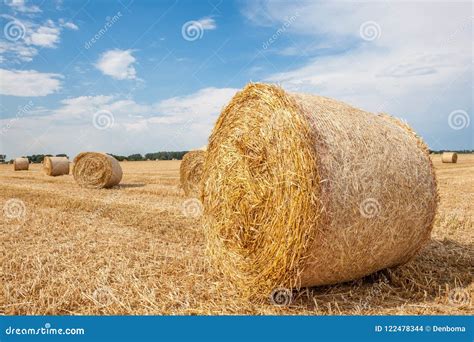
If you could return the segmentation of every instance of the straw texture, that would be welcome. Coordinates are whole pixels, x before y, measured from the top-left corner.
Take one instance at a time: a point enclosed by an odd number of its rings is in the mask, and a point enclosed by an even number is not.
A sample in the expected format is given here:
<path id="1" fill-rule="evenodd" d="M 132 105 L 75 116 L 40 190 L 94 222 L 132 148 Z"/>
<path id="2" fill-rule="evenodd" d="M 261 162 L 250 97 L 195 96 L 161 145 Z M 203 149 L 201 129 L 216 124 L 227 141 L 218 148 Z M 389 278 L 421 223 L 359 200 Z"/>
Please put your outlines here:
<path id="1" fill-rule="evenodd" d="M 457 163 L 458 156 L 457 153 L 453 152 L 445 152 L 442 154 L 442 158 L 441 158 L 443 163 Z"/>
<path id="2" fill-rule="evenodd" d="M 68 175 L 70 170 L 69 163 L 69 159 L 66 157 L 51 157 L 47 156 L 44 158 L 43 165 L 43 171 L 46 175 L 51 176 L 53 176 Z"/>
<path id="3" fill-rule="evenodd" d="M 118 161 L 113 157 L 105 153 L 89 152 L 84 152 L 77 155 L 74 160 L 73 176 L 76 181 L 81 187 L 92 188 L 109 188 L 118 184 L 119 184 L 122 178 L 122 169 Z"/>
<path id="4" fill-rule="evenodd" d="M 408 126 L 386 115 L 377 116 L 332 99 L 318 96 L 288 93 L 276 86 L 261 84 L 250 84 L 242 91 L 238 92 L 221 114 L 210 137 L 204 170 L 202 199 L 205 213 L 204 218 L 208 250 L 219 270 L 248 297 L 267 297 L 273 289 L 280 287 L 291 288 L 338 283 L 358 278 L 384 268 L 404 263 L 412 257 L 429 238 L 436 210 L 438 198 L 434 171 L 425 145 Z"/>
<path id="5" fill-rule="evenodd" d="M 18 171 L 27 170 L 29 169 L 29 160 L 26 158 L 16 158 L 13 163 L 14 167 L 14 171 Z"/>
<path id="6" fill-rule="evenodd" d="M 180 182 L 181 186 L 184 191 L 186 196 L 190 197 L 194 197 L 198 198 L 200 195 L 202 176 L 204 163 L 206 154 L 205 147 L 201 148 L 201 149 L 189 152 L 184 155 L 180 167 Z"/>

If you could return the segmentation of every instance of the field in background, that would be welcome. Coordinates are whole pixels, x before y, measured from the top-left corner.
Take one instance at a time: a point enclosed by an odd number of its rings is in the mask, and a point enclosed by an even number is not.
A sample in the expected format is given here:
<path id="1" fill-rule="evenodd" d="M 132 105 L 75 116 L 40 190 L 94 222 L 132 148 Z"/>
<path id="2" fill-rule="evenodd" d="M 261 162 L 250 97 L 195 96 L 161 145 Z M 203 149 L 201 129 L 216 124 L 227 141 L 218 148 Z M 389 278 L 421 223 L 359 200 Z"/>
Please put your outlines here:
<path id="1" fill-rule="evenodd" d="M 185 198 L 179 187 L 179 161 L 122 162 L 124 176 L 120 187 L 108 190 L 90 190 L 78 188 L 71 175 L 54 178 L 43 175 L 38 164 L 30 166 L 30 171 L 14 172 L 11 165 L 0 165 L 0 206 L 4 208 L 0 216 L 0 313 L 10 314 L 462 314 L 473 313 L 474 287 L 472 280 L 474 269 L 474 155 L 459 155 L 458 164 L 441 164 L 439 154 L 433 157 L 437 174 L 441 200 L 431 242 L 409 264 L 379 272 L 360 280 L 343 284 L 306 289 L 295 293 L 295 299 L 290 307 L 277 307 L 270 304 L 256 304 L 243 301 L 212 272 L 205 258 L 203 233 L 199 218 L 193 217 L 199 207 Z"/>

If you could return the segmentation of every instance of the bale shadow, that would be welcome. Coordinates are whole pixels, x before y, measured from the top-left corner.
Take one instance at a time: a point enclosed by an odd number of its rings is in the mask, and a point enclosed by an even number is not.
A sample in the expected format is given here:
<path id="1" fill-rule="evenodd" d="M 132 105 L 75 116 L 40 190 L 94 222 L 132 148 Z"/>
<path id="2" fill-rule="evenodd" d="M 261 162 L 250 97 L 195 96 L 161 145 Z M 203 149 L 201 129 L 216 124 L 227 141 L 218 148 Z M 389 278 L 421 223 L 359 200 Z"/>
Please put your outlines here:
<path id="1" fill-rule="evenodd" d="M 302 289 L 294 294 L 293 305 L 323 313 L 336 314 L 340 311 L 345 312 L 361 312 L 365 310 L 391 308 L 400 305 L 427 307 L 430 302 L 439 302 L 440 298 L 448 298 L 453 290 L 468 287 L 472 282 L 472 275 L 474 271 L 474 243 L 463 244 L 447 238 L 443 240 L 432 239 L 408 264 L 382 270 L 358 280 L 335 285 L 323 286 Z M 471 296 L 465 289 L 464 294 L 470 302 Z M 459 305 L 469 305 L 466 301 Z"/>
<path id="2" fill-rule="evenodd" d="M 120 184 L 119 183 L 118 188 L 134 188 L 143 187 L 147 184 L 143 183 L 137 183 L 133 184 Z"/>

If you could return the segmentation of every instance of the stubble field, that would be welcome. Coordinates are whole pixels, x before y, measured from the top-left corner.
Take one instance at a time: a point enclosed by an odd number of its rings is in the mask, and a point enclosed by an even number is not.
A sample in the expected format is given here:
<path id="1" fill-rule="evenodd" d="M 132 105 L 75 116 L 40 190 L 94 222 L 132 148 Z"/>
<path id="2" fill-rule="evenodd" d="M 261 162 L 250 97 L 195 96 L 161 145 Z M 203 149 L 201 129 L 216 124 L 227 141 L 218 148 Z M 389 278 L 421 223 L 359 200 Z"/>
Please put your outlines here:
<path id="1" fill-rule="evenodd" d="M 305 314 L 472 314 L 474 291 L 474 155 L 460 155 L 458 164 L 441 164 L 439 155 L 433 155 L 441 200 L 431 240 L 412 261 L 405 265 L 385 270 L 359 280 L 343 284 L 305 289 L 294 293 L 294 302 L 288 307 L 279 307 L 266 303 L 245 302 L 213 271 L 206 258 L 204 236 L 199 217 L 195 217 L 200 209 L 197 202 L 188 200 L 179 188 L 179 161 L 121 162 L 124 173 L 121 185 L 112 189 L 90 190 L 77 187 L 72 176 L 48 177 L 41 172 L 41 165 L 31 165 L 29 171 L 14 172 L 12 165 L 0 165 L 0 237 L 0 313 L 9 315 L 18 314 Z"/>

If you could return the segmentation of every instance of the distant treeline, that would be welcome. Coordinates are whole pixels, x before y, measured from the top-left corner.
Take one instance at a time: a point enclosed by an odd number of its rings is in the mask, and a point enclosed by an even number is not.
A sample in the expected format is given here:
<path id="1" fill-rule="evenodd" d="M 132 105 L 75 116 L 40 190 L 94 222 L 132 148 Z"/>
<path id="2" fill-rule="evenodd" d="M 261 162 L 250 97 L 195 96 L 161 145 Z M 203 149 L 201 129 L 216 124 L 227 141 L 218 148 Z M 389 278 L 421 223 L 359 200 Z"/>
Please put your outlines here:
<path id="1" fill-rule="evenodd" d="M 66 157 L 68 158 L 67 154 L 59 154 L 55 155 L 47 154 L 37 154 L 39 155 L 34 154 L 36 155 L 23 156 L 21 157 L 28 158 L 29 162 L 32 163 L 42 163 L 45 157 L 54 157 L 52 156 L 61 157 Z M 9 162 L 9 163 L 13 163 L 13 159 L 12 158 Z"/>
<path id="2" fill-rule="evenodd" d="M 144 155 L 138 154 L 133 154 L 128 156 L 124 156 L 111 154 L 110 155 L 114 156 L 117 160 L 121 161 L 125 160 L 132 161 L 155 160 L 171 160 L 175 159 L 180 161 L 182 158 L 188 151 L 163 151 L 165 152 L 160 152 L 148 153 Z"/>
<path id="3" fill-rule="evenodd" d="M 430 150 L 430 153 L 436 154 L 440 154 L 444 152 L 455 152 L 459 154 L 466 153 L 474 153 L 474 150 Z"/>
<path id="4" fill-rule="evenodd" d="M 148 153 L 144 155 L 140 154 L 134 154 L 127 156 L 116 155 L 108 153 L 113 156 L 120 161 L 126 160 L 131 161 L 156 160 L 181 160 L 182 158 L 188 151 L 166 151 L 160 152 Z M 55 155 L 48 154 L 44 155 L 39 153 L 38 155 L 24 156 L 29 159 L 30 163 L 42 163 L 45 156 L 53 156 Z M 464 153 L 474 153 L 474 150 L 430 150 L 430 153 L 439 154 L 446 152 L 455 152 L 459 154 Z M 55 156 L 60 157 L 68 157 L 68 154 L 57 154 Z M 6 155 L 0 155 L 0 163 L 6 158 Z M 10 163 L 14 162 L 10 159 Z"/>
<path id="5" fill-rule="evenodd" d="M 131 161 L 156 160 L 172 160 L 174 159 L 179 160 L 189 151 L 167 151 L 163 152 L 148 153 L 144 155 L 138 154 L 134 154 L 127 156 L 116 155 L 111 153 L 108 153 L 120 161 L 126 160 Z M 22 156 L 28 158 L 30 163 L 42 163 L 46 156 L 55 156 L 50 154 L 42 155 L 44 154 L 35 155 Z M 56 157 L 67 157 L 69 158 L 67 154 L 57 154 Z M 2 156 L 4 160 L 7 155 L 0 155 L 0 163 L 2 160 Z M 11 164 L 14 160 L 9 160 Z"/>

